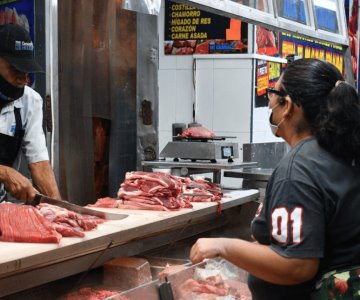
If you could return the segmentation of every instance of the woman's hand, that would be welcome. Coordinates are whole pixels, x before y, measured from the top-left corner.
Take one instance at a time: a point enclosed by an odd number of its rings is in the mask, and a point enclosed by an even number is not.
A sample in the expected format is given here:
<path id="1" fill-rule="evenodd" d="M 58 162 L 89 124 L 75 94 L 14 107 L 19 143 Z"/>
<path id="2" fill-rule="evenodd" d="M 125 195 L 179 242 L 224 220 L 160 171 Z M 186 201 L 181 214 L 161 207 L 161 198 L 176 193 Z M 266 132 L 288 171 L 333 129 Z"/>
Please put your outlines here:
<path id="1" fill-rule="evenodd" d="M 201 238 L 197 240 L 197 241 L 192 247 L 190 253 L 190 260 L 191 260 L 193 264 L 198 263 L 202 261 L 206 258 L 213 258 L 219 256 L 221 256 L 223 247 L 223 243 L 221 238 Z"/>

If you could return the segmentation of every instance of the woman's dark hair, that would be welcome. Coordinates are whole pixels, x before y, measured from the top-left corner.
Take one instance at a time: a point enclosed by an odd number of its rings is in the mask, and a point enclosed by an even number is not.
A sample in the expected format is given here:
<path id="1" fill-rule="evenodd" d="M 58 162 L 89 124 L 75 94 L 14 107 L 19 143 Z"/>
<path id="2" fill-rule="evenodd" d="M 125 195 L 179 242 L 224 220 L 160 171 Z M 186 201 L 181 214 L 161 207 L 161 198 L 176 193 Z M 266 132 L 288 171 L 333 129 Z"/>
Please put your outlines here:
<path id="1" fill-rule="evenodd" d="M 322 147 L 341 159 L 349 163 L 356 162 L 358 166 L 360 162 L 360 103 L 358 95 L 355 89 L 349 84 L 345 82 L 343 77 L 338 69 L 330 63 L 316 59 L 300 59 L 288 65 L 283 74 L 281 84 L 284 91 L 290 96 L 294 103 L 302 108 L 306 122 Z"/>

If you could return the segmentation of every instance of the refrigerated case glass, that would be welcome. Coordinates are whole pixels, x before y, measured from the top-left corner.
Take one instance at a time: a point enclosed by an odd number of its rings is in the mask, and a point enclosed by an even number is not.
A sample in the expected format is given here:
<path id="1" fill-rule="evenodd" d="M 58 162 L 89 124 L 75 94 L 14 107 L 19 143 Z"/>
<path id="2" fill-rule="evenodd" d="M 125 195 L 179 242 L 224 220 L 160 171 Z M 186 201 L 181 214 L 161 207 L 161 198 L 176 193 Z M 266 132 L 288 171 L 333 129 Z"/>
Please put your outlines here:
<path id="1" fill-rule="evenodd" d="M 339 33 L 338 14 L 339 12 L 337 2 L 336 0 L 314 0 L 314 10 L 315 14 L 314 15 L 317 28 L 322 30 L 329 31 L 335 33 Z"/>

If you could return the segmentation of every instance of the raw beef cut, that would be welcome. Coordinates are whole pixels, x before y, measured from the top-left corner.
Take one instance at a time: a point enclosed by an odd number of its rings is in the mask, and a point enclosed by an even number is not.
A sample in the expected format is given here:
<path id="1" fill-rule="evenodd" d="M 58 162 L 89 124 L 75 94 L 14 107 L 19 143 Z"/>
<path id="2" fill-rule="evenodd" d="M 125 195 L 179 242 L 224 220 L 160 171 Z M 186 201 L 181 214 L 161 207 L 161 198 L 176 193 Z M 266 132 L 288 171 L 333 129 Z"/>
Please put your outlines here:
<path id="1" fill-rule="evenodd" d="M 1 233 L 0 237 L 0 241 L 9 242 L 18 242 L 41 243 L 59 243 L 62 236 L 56 231 L 52 223 L 42 216 L 40 212 L 35 207 L 24 205 L 20 205 L 7 202 L 0 204 L 0 229 Z"/>
<path id="2" fill-rule="evenodd" d="M 72 292 L 71 292 L 62 298 L 60 299 L 63 300 L 99 300 L 106 299 L 109 297 L 119 294 L 119 292 L 106 290 L 102 289 L 96 289 L 88 287 L 83 287 L 76 291 Z M 115 299 L 122 300 L 128 300 L 128 297 L 118 295 Z"/>
<path id="3" fill-rule="evenodd" d="M 42 215 L 48 220 L 54 224 L 54 228 L 63 236 L 69 237 L 72 236 L 85 237 L 84 231 L 89 231 L 93 229 L 97 228 L 97 225 L 104 222 L 104 220 L 95 216 L 85 215 L 80 214 L 57 206 L 46 203 L 40 203 L 37 207 Z"/>
<path id="4" fill-rule="evenodd" d="M 184 202 L 180 195 L 182 188 L 182 183 L 175 177 L 164 173 L 156 172 L 134 172 L 126 172 L 125 180 L 121 185 L 117 195 L 119 199 L 108 198 L 99 198 L 95 204 L 88 206 L 99 207 L 105 207 L 131 209 L 162 210 L 177 210 L 182 207 L 192 207 L 190 203 Z"/>
<path id="5" fill-rule="evenodd" d="M 221 297 L 226 297 L 226 299 L 251 300 L 252 296 L 248 286 L 245 282 L 241 282 L 239 278 L 233 279 L 226 278 L 226 275 L 218 273 L 220 274 L 213 276 L 208 276 L 202 279 L 198 278 L 194 274 L 194 278 L 190 278 L 184 281 L 180 286 L 175 288 L 175 293 L 178 299 L 185 300 L 190 300 L 196 299 L 200 300 L 207 299 L 224 299 Z"/>
<path id="6" fill-rule="evenodd" d="M 187 138 L 199 138 L 210 139 L 215 137 L 216 136 L 214 132 L 206 128 L 206 127 L 201 126 L 199 127 L 195 127 L 185 128 L 180 136 L 180 137 Z"/>
<path id="7" fill-rule="evenodd" d="M 125 181 L 121 185 L 119 190 L 117 199 L 108 197 L 98 199 L 96 203 L 87 206 L 94 207 L 130 209 L 149 210 L 161 210 L 159 211 L 177 210 L 181 208 L 192 208 L 191 202 L 218 202 L 218 212 L 221 212 L 221 199 L 223 196 L 221 188 L 217 185 L 204 180 L 193 180 L 188 177 L 179 177 L 160 172 L 134 172 L 126 173 Z M 200 194 L 203 196 L 197 196 L 194 194 Z M 195 195 L 184 195 L 190 193 Z"/>
<path id="8" fill-rule="evenodd" d="M 130 201 L 135 205 L 139 204 L 162 206 L 166 209 L 192 208 L 192 206 L 189 202 L 185 202 L 180 196 L 182 189 L 182 183 L 179 178 L 165 173 L 157 172 L 126 172 L 125 181 L 122 183 L 118 192 L 118 198 L 124 201 L 129 201 L 125 204 L 131 204 Z"/>
<path id="9" fill-rule="evenodd" d="M 221 213 L 221 199 L 224 197 L 220 186 L 214 183 L 211 183 L 207 181 L 202 179 L 192 180 L 188 177 L 179 177 L 183 184 L 182 189 L 182 193 L 187 194 L 187 195 L 181 196 L 185 198 L 184 201 L 197 202 L 218 202 L 218 213 Z M 195 196 L 200 193 L 203 196 Z M 188 194 L 195 194 L 194 197 Z"/>

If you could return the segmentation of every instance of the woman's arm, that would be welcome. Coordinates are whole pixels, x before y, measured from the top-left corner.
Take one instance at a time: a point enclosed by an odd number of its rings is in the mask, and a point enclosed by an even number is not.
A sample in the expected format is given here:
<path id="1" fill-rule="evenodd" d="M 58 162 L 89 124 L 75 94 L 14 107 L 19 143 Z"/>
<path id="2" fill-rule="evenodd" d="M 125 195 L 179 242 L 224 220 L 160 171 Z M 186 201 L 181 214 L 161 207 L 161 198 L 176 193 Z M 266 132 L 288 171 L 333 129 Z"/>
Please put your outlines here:
<path id="1" fill-rule="evenodd" d="M 257 277 L 261 279 L 275 284 L 288 285 L 298 284 L 311 279 L 316 275 L 319 264 L 319 258 L 287 258 L 279 255 L 268 246 L 250 242 L 239 239 L 221 238 L 200 238 L 193 246 L 190 253 L 190 258 L 193 263 L 201 262 L 204 258 L 211 258 L 220 256 Z"/>

